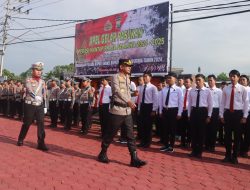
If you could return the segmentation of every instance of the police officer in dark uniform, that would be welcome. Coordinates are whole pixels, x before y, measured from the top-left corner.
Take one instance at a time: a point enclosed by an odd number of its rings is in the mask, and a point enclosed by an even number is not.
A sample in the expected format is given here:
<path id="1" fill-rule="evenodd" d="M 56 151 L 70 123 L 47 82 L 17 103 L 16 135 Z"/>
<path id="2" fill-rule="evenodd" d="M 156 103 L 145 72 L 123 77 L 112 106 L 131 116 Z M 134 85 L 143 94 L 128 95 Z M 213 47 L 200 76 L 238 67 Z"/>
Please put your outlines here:
<path id="1" fill-rule="evenodd" d="M 90 79 L 86 77 L 83 77 L 82 82 L 82 89 L 81 94 L 79 99 L 80 105 L 80 113 L 82 124 L 81 133 L 86 135 L 91 127 L 92 123 L 92 107 L 94 96 L 95 89 L 90 85 Z"/>
<path id="2" fill-rule="evenodd" d="M 3 86 L 2 97 L 3 114 L 6 118 L 8 115 L 8 100 L 9 86 L 7 81 L 5 81 Z"/>
<path id="3" fill-rule="evenodd" d="M 80 118 L 79 109 L 79 101 L 81 93 L 81 89 L 79 87 L 79 82 L 74 82 L 75 98 L 75 102 L 73 108 L 73 126 L 76 126 L 76 128 L 79 124 L 79 116 Z"/>
<path id="4" fill-rule="evenodd" d="M 133 120 L 131 112 L 136 108 L 136 105 L 131 101 L 130 84 L 129 74 L 131 73 L 132 62 L 128 59 L 119 59 L 119 73 L 114 75 L 111 82 L 112 94 L 112 103 L 110 111 L 110 122 L 107 129 L 106 134 L 105 132 L 102 142 L 102 146 L 101 144 L 102 149 L 98 156 L 98 161 L 105 163 L 109 163 L 109 160 L 107 156 L 107 150 L 113 139 L 120 127 L 125 127 L 127 136 L 127 143 L 131 157 L 131 161 L 130 166 L 135 167 L 139 167 L 143 166 L 147 163 L 139 159 L 137 156 L 135 140 L 133 130 Z"/>
<path id="5" fill-rule="evenodd" d="M 9 103 L 9 117 L 14 118 L 16 109 L 15 102 L 15 89 L 16 87 L 13 80 L 10 80 L 9 83 L 9 91 L 8 95 L 9 99 L 8 97 Z"/>
<path id="6" fill-rule="evenodd" d="M 18 119 L 21 120 L 23 116 L 23 97 L 24 91 L 22 83 L 19 80 L 16 85 L 15 92 L 15 103 L 16 111 L 18 115 Z"/>
<path id="7" fill-rule="evenodd" d="M 65 78 L 66 83 L 66 87 L 64 95 L 65 95 L 64 104 L 65 118 L 64 125 L 64 129 L 66 130 L 70 130 L 72 125 L 73 106 L 75 101 L 75 94 L 74 89 L 71 85 L 72 79 L 68 77 Z"/>
<path id="8" fill-rule="evenodd" d="M 65 81 L 61 81 L 59 95 L 58 99 L 59 113 L 60 122 L 63 124 L 64 124 L 65 118 L 64 102 L 66 88 L 65 83 Z"/>
<path id="9" fill-rule="evenodd" d="M 38 144 L 37 149 L 44 151 L 47 151 L 48 149 L 44 141 L 45 137 L 44 122 L 44 115 L 45 113 L 44 104 L 46 101 L 46 91 L 45 84 L 44 80 L 41 79 L 41 76 L 43 68 L 43 63 L 41 62 L 36 62 L 36 63 L 32 65 L 32 77 L 26 79 L 26 94 L 24 108 L 24 115 L 23 124 L 19 135 L 17 145 L 22 147 L 23 143 L 23 139 L 24 140 L 26 136 L 30 126 L 35 118 L 37 122 L 37 126 Z"/>

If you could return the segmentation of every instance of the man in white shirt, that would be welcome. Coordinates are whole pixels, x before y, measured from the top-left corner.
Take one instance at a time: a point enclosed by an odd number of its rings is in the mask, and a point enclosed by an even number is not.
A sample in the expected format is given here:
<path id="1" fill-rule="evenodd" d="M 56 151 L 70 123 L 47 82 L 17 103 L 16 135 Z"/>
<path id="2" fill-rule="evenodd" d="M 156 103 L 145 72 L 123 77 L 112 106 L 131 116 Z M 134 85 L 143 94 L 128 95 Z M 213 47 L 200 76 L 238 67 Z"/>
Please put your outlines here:
<path id="1" fill-rule="evenodd" d="M 142 138 L 142 125 L 141 121 L 142 123 L 140 116 L 138 108 L 139 109 L 138 103 L 139 104 L 140 99 L 142 98 L 142 94 L 139 93 L 140 92 L 144 91 L 141 89 L 144 87 L 144 83 L 143 76 L 140 76 L 138 79 L 138 85 L 136 89 L 137 90 L 138 94 L 138 96 L 136 96 L 136 100 L 135 103 L 137 107 L 136 111 L 135 109 L 136 115 L 136 119 L 137 131 L 137 135 L 136 139 L 139 140 L 143 139 Z"/>
<path id="2" fill-rule="evenodd" d="M 240 74 L 238 70 L 233 70 L 229 72 L 229 77 L 232 83 L 223 89 L 222 99 L 220 109 L 220 115 L 222 123 L 225 123 L 225 141 L 226 153 L 225 158 L 221 161 L 226 162 L 231 162 L 234 164 L 238 164 L 238 159 L 237 159 L 239 148 L 239 144 L 241 132 L 241 124 L 245 124 L 247 120 L 248 114 L 248 110 L 249 102 L 246 88 L 238 83 L 240 78 Z M 232 140 L 234 140 L 233 147 L 233 154 L 232 151 Z M 231 138 L 233 134 L 233 139 Z"/>
<path id="3" fill-rule="evenodd" d="M 140 96 L 138 108 L 139 108 L 139 112 L 142 124 L 142 136 L 141 143 L 137 146 L 145 148 L 151 147 L 150 146 L 152 139 L 152 126 L 153 118 L 158 108 L 158 94 L 157 87 L 150 83 L 152 77 L 151 72 L 147 71 L 143 73 L 144 85 L 139 92 Z"/>
<path id="4" fill-rule="evenodd" d="M 180 121 L 180 125 L 181 139 L 181 147 L 186 148 L 186 147 L 190 147 L 191 143 L 191 128 L 190 123 L 188 119 L 188 104 L 189 104 L 188 100 L 188 96 L 192 88 L 192 84 L 193 80 L 192 77 L 188 77 L 184 79 L 184 82 L 185 88 L 183 92 L 184 97 L 183 100 L 183 108 L 182 117 Z"/>
<path id="5" fill-rule="evenodd" d="M 99 90 L 99 97 L 98 101 L 99 109 L 99 116 L 101 128 L 101 136 L 103 137 L 107 128 L 108 125 L 109 113 L 110 99 L 112 95 L 111 87 L 108 82 L 108 78 L 102 78 L 101 81 L 102 85 Z"/>
<path id="6" fill-rule="evenodd" d="M 172 72 L 168 74 L 166 78 L 168 86 L 163 89 L 159 97 L 159 110 L 161 117 L 162 115 L 163 123 L 163 130 L 164 128 L 163 136 L 164 134 L 163 142 L 164 146 L 160 148 L 160 151 L 174 152 L 174 147 L 176 130 L 177 122 L 181 117 L 182 112 L 183 108 L 183 92 L 181 88 L 175 85 L 176 79 L 176 74 Z"/>
<path id="7" fill-rule="evenodd" d="M 207 151 L 214 152 L 215 150 L 215 146 L 217 134 L 217 131 L 219 127 L 219 109 L 221 101 L 222 94 L 222 90 L 216 87 L 216 76 L 214 75 L 209 75 L 208 78 L 208 87 L 211 92 L 213 100 L 213 110 L 211 118 L 211 122 L 207 125 L 206 130 L 206 134 L 205 147 Z"/>
<path id="8" fill-rule="evenodd" d="M 244 86 L 247 89 L 249 102 L 249 108 L 248 110 L 249 112 L 247 120 L 247 123 L 242 125 L 242 132 L 240 146 L 240 156 L 243 157 L 247 158 L 248 156 L 249 147 L 250 143 L 250 87 L 248 86 L 249 84 L 249 80 L 248 76 L 244 75 L 241 75 L 240 78 L 240 84 Z"/>
<path id="9" fill-rule="evenodd" d="M 206 126 L 210 121 L 212 113 L 213 103 L 212 96 L 210 90 L 204 86 L 205 80 L 205 76 L 202 74 L 197 74 L 195 77 L 196 84 L 196 88 L 193 88 L 190 92 L 188 98 L 188 116 L 190 120 L 191 124 L 192 136 L 192 151 L 190 155 L 188 156 L 193 157 L 202 158 L 203 145 L 205 136 L 205 132 Z"/>
<path id="10" fill-rule="evenodd" d="M 184 79 L 183 77 L 178 77 L 178 81 L 177 86 L 178 86 L 183 90 L 185 90 Z"/>

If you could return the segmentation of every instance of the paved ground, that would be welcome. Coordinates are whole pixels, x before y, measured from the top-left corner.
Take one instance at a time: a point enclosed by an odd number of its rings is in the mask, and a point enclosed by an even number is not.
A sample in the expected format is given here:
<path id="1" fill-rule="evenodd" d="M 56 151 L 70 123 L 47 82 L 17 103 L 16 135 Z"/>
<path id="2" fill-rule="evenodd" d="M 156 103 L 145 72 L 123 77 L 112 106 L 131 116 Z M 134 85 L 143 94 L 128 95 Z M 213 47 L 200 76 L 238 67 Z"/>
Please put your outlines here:
<path id="1" fill-rule="evenodd" d="M 223 164 L 219 161 L 223 158 L 224 148 L 217 148 L 215 154 L 205 153 L 203 160 L 191 159 L 186 155 L 189 151 L 176 148 L 175 152 L 170 154 L 159 152 L 160 145 L 155 142 L 149 150 L 138 150 L 140 157 L 148 161 L 148 166 L 139 169 L 129 167 L 130 158 L 126 147 L 117 143 L 110 146 L 109 153 L 109 157 L 112 162 L 107 165 L 97 162 L 96 157 L 100 149 L 99 128 L 95 125 L 87 136 L 82 136 L 78 134 L 79 129 L 74 129 L 69 132 L 64 132 L 61 126 L 57 129 L 46 129 L 47 134 L 46 139 L 47 144 L 51 151 L 47 153 L 36 150 L 36 126 L 31 127 L 23 147 L 17 147 L 16 143 L 21 124 L 19 121 L 0 118 L 0 190 L 69 190 L 74 189 L 78 190 L 93 189 L 122 189 L 127 190 L 134 189 L 138 190 L 157 189 L 162 189 L 166 190 L 177 189 L 183 190 L 220 189 L 230 190 L 231 189 L 250 189 L 250 159 L 239 159 L 240 164 L 236 166 L 229 164 Z M 46 122 L 46 125 L 50 124 Z"/>

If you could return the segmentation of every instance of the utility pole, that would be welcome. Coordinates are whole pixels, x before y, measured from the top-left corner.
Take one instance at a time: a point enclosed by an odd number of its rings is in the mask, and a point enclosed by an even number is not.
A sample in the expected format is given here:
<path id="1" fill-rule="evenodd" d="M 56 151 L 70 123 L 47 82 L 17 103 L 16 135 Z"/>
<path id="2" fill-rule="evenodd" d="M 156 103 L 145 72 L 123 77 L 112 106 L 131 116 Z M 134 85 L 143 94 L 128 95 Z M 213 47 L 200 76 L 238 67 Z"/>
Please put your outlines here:
<path id="1" fill-rule="evenodd" d="M 173 45 L 173 4 L 170 4 L 170 11 L 171 15 L 170 13 L 171 18 L 170 25 L 170 53 L 169 60 L 170 58 L 169 62 L 170 60 L 169 72 L 172 72 L 172 59 Z"/>
<path id="2" fill-rule="evenodd" d="M 0 52 L 1 52 L 1 56 L 0 71 L 0 76 L 2 76 L 3 72 L 3 68 L 4 58 L 6 46 L 7 35 L 7 31 L 8 21 L 10 17 L 9 13 L 10 11 L 10 0 L 7 0 L 6 9 L 6 13 L 4 18 L 3 31 L 2 48 Z"/>
<path id="3" fill-rule="evenodd" d="M 24 12 L 21 12 L 22 7 L 17 7 L 19 8 L 13 7 L 13 9 L 10 9 L 11 4 L 11 0 L 7 0 L 5 10 L 6 8 L 6 13 L 4 17 L 3 29 L 2 42 L 2 49 L 0 49 L 1 60 L 0 65 L 0 77 L 2 77 L 3 73 L 4 58 L 6 47 L 7 36 L 8 28 L 8 22 L 11 17 L 10 15 L 11 11 L 13 11 L 15 12 L 29 14 L 30 9 Z M 25 1 L 19 0 L 19 3 L 30 3 L 30 0 L 23 0 Z"/>

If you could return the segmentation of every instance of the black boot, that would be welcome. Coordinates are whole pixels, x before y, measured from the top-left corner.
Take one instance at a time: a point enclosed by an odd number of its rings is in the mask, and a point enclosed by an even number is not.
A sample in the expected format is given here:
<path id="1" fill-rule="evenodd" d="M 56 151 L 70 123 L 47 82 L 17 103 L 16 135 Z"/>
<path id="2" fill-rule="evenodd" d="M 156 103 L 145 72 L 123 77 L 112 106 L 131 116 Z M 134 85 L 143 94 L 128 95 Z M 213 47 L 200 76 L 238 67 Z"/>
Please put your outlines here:
<path id="1" fill-rule="evenodd" d="M 107 150 L 103 149 L 102 149 L 98 156 L 98 161 L 104 163 L 109 163 L 109 160 L 107 156 Z"/>
<path id="2" fill-rule="evenodd" d="M 18 146 L 23 146 L 23 140 L 18 140 L 17 145 Z"/>
<path id="3" fill-rule="evenodd" d="M 47 151 L 49 150 L 45 144 L 44 141 L 38 141 L 38 145 L 37 148 L 38 150 Z"/>
<path id="4" fill-rule="evenodd" d="M 146 162 L 141 160 L 137 157 L 137 152 L 135 151 L 131 153 L 131 161 L 130 166 L 139 168 L 140 167 L 146 165 Z"/>

